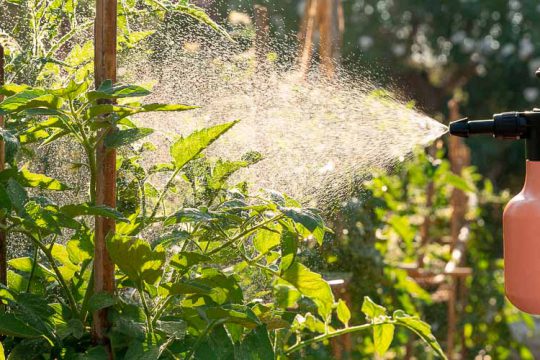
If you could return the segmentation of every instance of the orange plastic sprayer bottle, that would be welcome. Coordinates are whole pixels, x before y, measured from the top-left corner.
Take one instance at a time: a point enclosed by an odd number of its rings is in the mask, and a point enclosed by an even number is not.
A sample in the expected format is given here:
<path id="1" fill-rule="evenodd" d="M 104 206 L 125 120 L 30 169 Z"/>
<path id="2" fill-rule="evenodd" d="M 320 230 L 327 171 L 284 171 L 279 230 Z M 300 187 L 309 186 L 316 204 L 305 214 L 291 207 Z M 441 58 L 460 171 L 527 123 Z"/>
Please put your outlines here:
<path id="1" fill-rule="evenodd" d="M 503 216 L 504 264 L 505 291 L 508 298 L 516 307 L 525 312 L 533 314 L 540 314 L 540 109 L 532 111 L 503 113 L 494 115 L 493 119 L 487 120 L 470 121 L 466 119 L 456 121 L 450 124 L 450 133 L 457 136 L 466 137 L 472 134 L 491 134 L 495 137 L 509 139 L 525 139 L 527 151 L 526 178 L 522 191 L 511 200 L 506 207 Z"/>
<path id="2" fill-rule="evenodd" d="M 510 301 L 521 310 L 533 314 L 540 314 L 540 179 L 540 161 L 533 161 L 527 160 L 526 169 L 526 178 L 523 190 L 509 202 L 505 209 L 503 217 L 505 292 Z"/>

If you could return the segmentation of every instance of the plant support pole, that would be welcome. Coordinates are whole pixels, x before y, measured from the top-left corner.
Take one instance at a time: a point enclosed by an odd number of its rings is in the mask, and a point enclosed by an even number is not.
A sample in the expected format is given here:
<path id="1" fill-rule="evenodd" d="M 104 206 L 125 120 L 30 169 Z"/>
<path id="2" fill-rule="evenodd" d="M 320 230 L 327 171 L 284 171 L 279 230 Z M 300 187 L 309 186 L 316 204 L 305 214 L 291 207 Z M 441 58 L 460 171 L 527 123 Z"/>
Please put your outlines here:
<path id="1" fill-rule="evenodd" d="M 7 239 L 5 230 L 0 229 L 0 283 L 7 285 Z M 4 48 L 0 44 L 0 86 L 4 85 L 5 80 L 4 65 Z M 5 148 L 4 141 L 0 141 L 0 172 L 4 170 L 5 162 Z M 0 114 L 0 128 L 4 128 L 4 118 Z M 0 221 L 0 226 L 5 224 L 3 217 Z M 3 97 L 4 96 L 0 95 L 0 102 L 3 102 Z"/>
<path id="2" fill-rule="evenodd" d="M 96 0 L 95 39 L 95 83 L 96 89 L 106 80 L 116 81 L 117 0 Z M 115 232 L 115 224 L 114 220 L 97 216 L 95 220 L 94 286 L 94 293 L 104 292 L 109 293 L 114 293 L 114 265 L 108 253 L 106 246 L 106 237 Z M 104 136 L 99 136 L 100 140 L 96 148 L 96 165 L 97 169 L 96 184 L 96 204 L 108 206 L 112 208 L 116 208 L 116 153 L 114 149 L 105 147 Z M 99 344 L 108 344 L 107 333 L 109 326 L 106 308 L 93 313 L 93 337 L 95 342 Z M 115 131 L 115 126 L 101 130 L 103 132 Z"/>

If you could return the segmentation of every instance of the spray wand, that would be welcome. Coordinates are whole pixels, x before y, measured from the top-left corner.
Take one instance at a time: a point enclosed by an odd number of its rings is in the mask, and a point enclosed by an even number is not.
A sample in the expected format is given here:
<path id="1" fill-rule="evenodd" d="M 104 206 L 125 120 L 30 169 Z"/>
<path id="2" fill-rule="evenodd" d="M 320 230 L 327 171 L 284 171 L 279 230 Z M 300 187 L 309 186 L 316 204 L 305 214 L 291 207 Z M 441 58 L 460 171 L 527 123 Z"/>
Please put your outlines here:
<path id="1" fill-rule="evenodd" d="M 450 123 L 450 135 L 465 137 L 478 134 L 490 134 L 497 138 L 518 140 L 523 138 L 526 143 L 526 177 L 524 186 L 521 192 L 508 203 L 503 214 L 504 264 L 505 292 L 509 300 L 518 308 L 528 313 L 535 314 L 540 314 L 540 109 L 535 109 L 531 111 L 517 112 L 507 112 L 494 115 L 492 119 L 471 121 L 466 118 Z"/>

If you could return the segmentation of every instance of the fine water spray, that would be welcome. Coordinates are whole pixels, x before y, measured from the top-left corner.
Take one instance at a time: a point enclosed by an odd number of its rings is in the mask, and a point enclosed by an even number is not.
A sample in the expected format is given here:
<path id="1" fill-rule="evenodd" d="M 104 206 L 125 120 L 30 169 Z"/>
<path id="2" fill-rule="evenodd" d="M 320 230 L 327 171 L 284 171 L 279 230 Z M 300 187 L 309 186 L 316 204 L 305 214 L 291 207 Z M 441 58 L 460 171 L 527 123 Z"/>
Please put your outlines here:
<path id="1" fill-rule="evenodd" d="M 531 111 L 513 112 L 506 112 L 494 115 L 492 119 L 484 120 L 468 120 L 467 118 L 450 123 L 450 135 L 465 137 L 478 134 L 489 134 L 497 138 L 515 140 L 524 139 L 526 144 L 526 177 L 523 189 L 506 206 L 503 216 L 504 268 L 505 290 L 507 298 L 520 310 L 533 314 L 540 314 L 540 108 Z M 540 78 L 540 68 L 535 74 Z"/>

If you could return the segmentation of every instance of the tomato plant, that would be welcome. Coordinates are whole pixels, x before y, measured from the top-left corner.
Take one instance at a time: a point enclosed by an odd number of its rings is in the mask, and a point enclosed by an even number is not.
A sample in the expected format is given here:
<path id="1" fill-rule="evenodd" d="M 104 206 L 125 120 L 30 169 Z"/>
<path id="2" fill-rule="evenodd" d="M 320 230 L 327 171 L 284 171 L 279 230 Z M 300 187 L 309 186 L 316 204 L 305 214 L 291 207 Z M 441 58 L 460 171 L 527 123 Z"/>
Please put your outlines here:
<path id="1" fill-rule="evenodd" d="M 396 325 L 412 329 L 440 355 L 444 356 L 426 323 L 401 311 L 388 315 L 385 309 L 366 298 L 362 310 L 369 320 L 365 324 L 349 327 L 350 311 L 343 301 L 336 302 L 329 285 L 321 276 L 298 261 L 297 253 L 302 241 L 322 243 L 326 228 L 319 213 L 313 209 L 304 209 L 294 199 L 272 192 L 257 196 L 248 195 L 245 184 L 229 186 L 226 181 L 234 172 L 259 160 L 260 155 L 252 153 L 237 161 L 211 160 L 201 156 L 204 150 L 237 123 L 225 123 L 197 131 L 174 142 L 170 148 L 170 161 L 145 168 L 139 164 L 137 155 L 152 148 L 141 141 L 153 130 L 136 126 L 128 117 L 152 111 L 186 111 L 193 107 L 179 104 L 145 104 L 139 100 L 150 93 L 140 86 L 105 83 L 94 91 L 87 84 L 72 81 L 65 88 L 49 89 L 7 84 L 1 91 L 7 97 L 0 105 L 0 113 L 8 117 L 8 129 L 1 132 L 9 150 L 8 168 L 0 174 L 1 206 L 8 238 L 15 233 L 22 234 L 35 245 L 34 257 L 11 258 L 8 285 L 0 290 L 0 298 L 7 306 L 0 316 L 0 333 L 6 336 L 3 347 L 12 355 L 31 347 L 39 354 L 68 358 L 80 354 L 91 356 L 103 354 L 105 348 L 92 345 L 90 337 L 91 318 L 88 313 L 109 306 L 112 325 L 109 336 L 114 355 L 128 359 L 144 356 L 150 358 L 206 358 L 217 351 L 227 357 L 249 357 L 263 353 L 270 357 L 290 355 L 313 343 L 349 332 L 372 329 L 377 350 L 383 354 L 390 345 Z M 69 191 L 70 185 L 19 166 L 17 152 L 27 146 L 47 146 L 65 137 L 87 155 L 80 169 L 89 177 L 87 202 L 57 204 L 42 191 L 38 195 L 34 190 Z M 95 169 L 94 150 L 102 128 L 119 128 L 105 139 L 106 145 L 124 151 L 118 166 L 132 193 L 131 204 L 120 211 L 95 204 L 94 183 Z M 107 244 L 110 255 L 116 266 L 117 292 L 113 295 L 92 292 L 92 220 L 95 215 L 114 218 L 118 223 L 115 236 L 109 238 Z M 190 184 L 191 200 L 184 193 L 184 205 L 170 195 L 182 183 Z M 97 103 L 101 99 L 116 99 L 119 105 Z M 334 329 L 330 323 L 334 316 L 344 327 Z M 160 190 L 156 180 L 163 175 L 167 177 Z M 260 279 L 260 285 L 252 284 L 252 279 Z"/>

